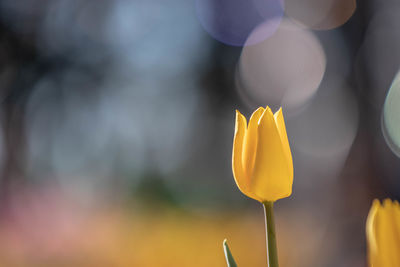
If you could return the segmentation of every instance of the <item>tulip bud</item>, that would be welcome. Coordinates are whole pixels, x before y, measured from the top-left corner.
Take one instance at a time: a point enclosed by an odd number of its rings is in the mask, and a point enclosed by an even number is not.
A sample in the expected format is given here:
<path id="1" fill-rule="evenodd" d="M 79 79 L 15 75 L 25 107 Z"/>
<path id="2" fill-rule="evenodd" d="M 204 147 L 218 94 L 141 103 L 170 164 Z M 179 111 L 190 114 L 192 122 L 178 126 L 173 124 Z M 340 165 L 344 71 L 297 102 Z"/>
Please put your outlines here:
<path id="1" fill-rule="evenodd" d="M 369 267 L 389 267 L 400 266 L 400 204 L 396 201 L 393 202 L 389 199 L 384 199 L 382 206 L 379 200 L 374 200 L 367 219 L 366 230 L 368 247 Z"/>
<path id="2" fill-rule="evenodd" d="M 269 107 L 264 108 L 259 107 L 252 115 L 247 126 L 246 118 L 238 111 L 236 111 L 236 124 L 233 144 L 232 163 L 233 174 L 237 185 L 243 194 L 260 202 L 275 201 L 290 196 L 292 192 L 293 176 L 293 168 L 292 157 L 286 131 L 282 110 L 280 108 L 274 115 Z"/>

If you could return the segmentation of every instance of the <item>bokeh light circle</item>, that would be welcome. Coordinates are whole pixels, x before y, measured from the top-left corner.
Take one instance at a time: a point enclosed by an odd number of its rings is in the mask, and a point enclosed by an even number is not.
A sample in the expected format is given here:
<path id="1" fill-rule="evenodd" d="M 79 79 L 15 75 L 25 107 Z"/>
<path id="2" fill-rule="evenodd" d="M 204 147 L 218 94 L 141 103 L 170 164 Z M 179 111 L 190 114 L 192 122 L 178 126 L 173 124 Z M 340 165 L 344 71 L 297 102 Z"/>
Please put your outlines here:
<path id="1" fill-rule="evenodd" d="M 399 45 L 400 47 L 400 22 L 397 17 L 400 11 L 400 7 L 395 8 L 378 10 L 371 19 L 365 34 L 363 43 L 358 51 L 355 66 L 355 76 L 362 95 L 375 110 L 380 113 L 387 96 L 387 91 L 390 87 L 399 69 L 400 55 Z"/>
<path id="2" fill-rule="evenodd" d="M 336 77 L 332 75 L 324 80 L 319 91 L 308 106 L 302 110 L 301 114 L 287 118 L 287 127 L 292 137 L 292 141 L 295 149 L 302 152 L 303 154 L 311 156 L 315 158 L 330 158 L 338 156 L 346 156 L 354 140 L 357 133 L 359 120 L 359 111 L 357 102 L 352 90 L 341 77 Z"/>
<path id="3" fill-rule="evenodd" d="M 395 77 L 388 93 L 384 104 L 382 120 L 382 128 L 383 134 L 388 145 L 395 154 L 400 157 L 400 104 L 400 72 Z"/>
<path id="4" fill-rule="evenodd" d="M 323 49 L 318 39 L 310 32 L 298 26 L 287 20 L 283 20 L 275 34 L 269 38 L 258 44 L 245 47 L 242 52 L 237 73 L 240 86 L 238 94 L 246 96 L 258 105 L 264 105 L 266 103 L 275 108 L 282 106 L 287 110 L 296 110 L 305 104 L 316 92 L 325 72 L 326 64 L 326 57 Z M 255 34 L 265 26 L 268 22 L 259 26 L 252 34 Z"/>
<path id="5" fill-rule="evenodd" d="M 229 45 L 237 46 L 250 45 L 260 42 L 272 35 L 278 27 L 283 15 L 283 0 L 200 0 L 196 0 L 196 7 L 197 15 L 203 27 L 211 36 L 219 41 Z M 265 22 L 269 22 L 268 27 L 264 27 L 262 32 L 259 31 L 257 37 L 253 36 L 250 42 L 246 41 L 250 33 L 259 25 Z"/>
<path id="6" fill-rule="evenodd" d="M 285 11 L 288 16 L 303 25 L 312 29 L 321 30 L 326 30 L 338 27 L 347 22 L 356 10 L 356 0 L 285 0 Z"/>
<path id="7" fill-rule="evenodd" d="M 359 110 L 357 101 L 353 93 L 353 89 L 345 82 L 344 77 L 330 73 L 322 82 L 318 91 L 311 101 L 297 114 L 286 116 L 286 125 L 294 159 L 294 166 L 297 171 L 297 175 L 303 180 L 302 189 L 307 191 L 310 185 L 323 187 L 332 182 L 337 178 L 344 166 L 358 131 L 359 119 Z"/>

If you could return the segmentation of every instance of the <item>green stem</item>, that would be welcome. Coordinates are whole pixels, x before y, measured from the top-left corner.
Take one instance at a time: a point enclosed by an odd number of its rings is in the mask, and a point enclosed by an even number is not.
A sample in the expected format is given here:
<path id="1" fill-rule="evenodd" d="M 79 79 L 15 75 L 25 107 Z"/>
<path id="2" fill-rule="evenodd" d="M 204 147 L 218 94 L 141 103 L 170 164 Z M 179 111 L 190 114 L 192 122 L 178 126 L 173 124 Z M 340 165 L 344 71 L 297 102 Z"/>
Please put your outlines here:
<path id="1" fill-rule="evenodd" d="M 277 248 L 276 241 L 275 228 L 274 217 L 273 206 L 273 202 L 268 201 L 263 203 L 265 215 L 266 232 L 267 246 L 267 257 L 268 267 L 279 267 L 278 261 Z"/>

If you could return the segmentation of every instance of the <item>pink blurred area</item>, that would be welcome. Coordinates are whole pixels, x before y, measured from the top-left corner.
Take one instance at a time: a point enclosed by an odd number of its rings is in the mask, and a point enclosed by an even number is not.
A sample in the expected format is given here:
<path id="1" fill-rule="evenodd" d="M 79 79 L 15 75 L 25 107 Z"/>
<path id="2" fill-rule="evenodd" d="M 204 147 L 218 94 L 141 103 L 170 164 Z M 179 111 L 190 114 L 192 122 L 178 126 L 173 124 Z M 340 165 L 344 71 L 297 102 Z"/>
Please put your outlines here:
<path id="1" fill-rule="evenodd" d="M 173 266 L 187 266 L 193 264 L 200 266 L 220 266 L 224 264 L 224 257 L 222 249 L 222 240 L 228 236 L 239 261 L 254 266 L 261 266 L 264 259 L 263 236 L 259 234 L 263 227 L 262 220 L 255 220 L 255 214 L 249 213 L 244 214 L 240 218 L 233 214 L 189 214 L 163 208 L 151 211 L 107 204 L 99 204 L 85 207 L 77 202 L 71 195 L 49 186 L 35 189 L 22 189 L 16 190 L 7 214 L 2 217 L 0 228 L 0 265 L 5 266 Z M 248 245 L 254 241 L 259 244 L 259 250 Z"/>
<path id="2" fill-rule="evenodd" d="M 244 211 L 240 214 L 233 212 L 212 212 L 208 211 L 186 212 L 164 207 L 157 210 L 144 209 L 139 207 L 96 203 L 96 205 L 83 205 L 68 193 L 59 191 L 53 185 L 39 188 L 21 189 L 16 190 L 9 209 L 2 219 L 0 226 L 0 265 L 5 266 L 190 266 L 223 266 L 225 262 L 221 241 L 226 237 L 239 265 L 264 266 L 266 257 L 265 246 L 263 216 L 262 212 Z M 283 210 L 277 209 L 277 230 L 279 237 L 279 251 L 282 266 L 307 266 L 321 262 L 327 257 L 332 257 L 333 253 L 326 253 L 335 247 L 337 239 L 319 225 L 317 220 L 300 213 L 294 210 Z M 320 235 L 328 235 L 330 240 L 329 244 L 321 244 Z M 301 243 L 301 247 L 299 240 L 308 240 Z"/>

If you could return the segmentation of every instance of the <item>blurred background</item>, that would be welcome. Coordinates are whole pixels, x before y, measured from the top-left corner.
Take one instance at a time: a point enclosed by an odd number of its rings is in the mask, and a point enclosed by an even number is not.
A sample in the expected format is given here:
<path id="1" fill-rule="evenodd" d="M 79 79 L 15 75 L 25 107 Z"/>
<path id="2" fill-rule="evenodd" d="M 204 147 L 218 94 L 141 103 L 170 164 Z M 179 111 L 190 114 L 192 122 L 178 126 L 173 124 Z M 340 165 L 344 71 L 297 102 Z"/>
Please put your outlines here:
<path id="1" fill-rule="evenodd" d="M 400 64 L 400 2 L 393 0 L 251 0 L 152 0 L 1 0 L 0 8 L 0 266 L 225 266 L 222 243 L 226 237 L 239 266 L 266 266 L 263 210 L 260 204 L 243 196 L 235 185 L 231 171 L 231 154 L 236 108 L 248 117 L 257 107 L 269 105 L 274 111 L 283 106 L 294 162 L 295 177 L 292 196 L 275 204 L 280 266 L 366 266 L 365 221 L 372 199 L 388 197 L 395 199 L 400 197 L 400 125 L 400 77 L 396 76 Z"/>

